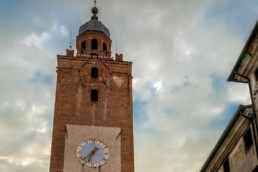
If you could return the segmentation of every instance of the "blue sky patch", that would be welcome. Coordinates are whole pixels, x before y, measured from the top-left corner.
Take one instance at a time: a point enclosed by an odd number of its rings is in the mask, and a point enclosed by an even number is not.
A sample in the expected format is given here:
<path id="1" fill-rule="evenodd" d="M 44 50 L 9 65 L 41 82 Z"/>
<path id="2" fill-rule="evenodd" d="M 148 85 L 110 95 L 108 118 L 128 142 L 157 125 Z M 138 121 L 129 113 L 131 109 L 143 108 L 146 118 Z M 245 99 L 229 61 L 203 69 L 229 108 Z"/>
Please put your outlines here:
<path id="1" fill-rule="evenodd" d="M 142 122 L 147 120 L 148 118 L 146 107 L 147 107 L 147 103 L 142 101 L 136 100 L 134 100 L 133 103 L 133 110 L 134 120 L 135 126 L 141 125 Z"/>
<path id="2" fill-rule="evenodd" d="M 231 119 L 234 115 L 236 111 L 239 106 L 239 104 L 237 103 L 229 103 L 227 107 L 228 107 L 222 114 L 224 115 L 218 118 L 213 120 L 211 124 L 211 128 L 212 128 L 217 131 L 217 130 L 224 131 L 224 130 L 228 124 Z"/>
<path id="3" fill-rule="evenodd" d="M 216 21 L 223 22 L 223 25 L 227 27 L 230 31 L 235 32 L 238 34 L 243 33 L 245 33 L 242 35 L 247 35 L 250 33 L 250 29 L 252 29 L 252 27 L 248 27 L 246 26 L 251 26 L 256 22 L 258 14 L 258 10 L 253 10 L 258 8 L 257 0 L 250 0 L 246 1 L 238 0 L 229 0 L 225 1 L 216 1 L 211 5 L 207 8 L 206 8 L 204 13 L 203 14 L 203 20 L 209 23 L 213 21 Z M 255 14 L 251 15 L 250 16 L 250 12 L 252 12 Z M 247 39 L 244 37 L 242 37 L 242 39 Z"/>
<path id="4" fill-rule="evenodd" d="M 51 75 L 45 75 L 41 73 L 43 72 L 39 71 L 35 71 L 33 77 L 26 81 L 30 84 L 34 84 L 32 85 L 37 84 L 39 84 L 48 85 L 53 83 L 54 77 Z"/>
<path id="5" fill-rule="evenodd" d="M 214 75 L 211 75 L 212 83 L 212 87 L 217 91 L 223 90 L 227 88 L 228 87 L 227 83 L 228 83 L 226 79 L 227 78 L 225 78 L 222 76 L 216 74 L 212 74 Z"/>

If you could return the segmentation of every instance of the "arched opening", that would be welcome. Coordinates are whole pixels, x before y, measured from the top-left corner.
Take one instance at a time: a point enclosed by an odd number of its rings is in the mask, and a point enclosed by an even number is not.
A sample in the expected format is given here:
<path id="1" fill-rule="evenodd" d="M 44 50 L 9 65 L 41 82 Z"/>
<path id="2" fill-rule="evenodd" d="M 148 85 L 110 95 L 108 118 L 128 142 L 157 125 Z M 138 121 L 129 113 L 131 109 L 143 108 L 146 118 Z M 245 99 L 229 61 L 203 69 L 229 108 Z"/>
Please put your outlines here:
<path id="1" fill-rule="evenodd" d="M 103 43 L 103 50 L 106 51 L 107 50 L 107 46 L 106 43 Z"/>
<path id="2" fill-rule="evenodd" d="M 91 78 L 98 78 L 98 68 L 94 67 L 91 69 Z"/>
<path id="3" fill-rule="evenodd" d="M 98 90 L 94 89 L 92 90 L 91 91 L 91 101 L 98 101 Z"/>
<path id="4" fill-rule="evenodd" d="M 86 49 L 86 41 L 83 41 L 81 44 L 81 48 L 84 49 Z"/>
<path id="5" fill-rule="evenodd" d="M 97 51 L 98 47 L 98 40 L 96 39 L 92 39 L 91 42 L 91 49 L 95 49 L 94 50 L 96 49 Z"/>

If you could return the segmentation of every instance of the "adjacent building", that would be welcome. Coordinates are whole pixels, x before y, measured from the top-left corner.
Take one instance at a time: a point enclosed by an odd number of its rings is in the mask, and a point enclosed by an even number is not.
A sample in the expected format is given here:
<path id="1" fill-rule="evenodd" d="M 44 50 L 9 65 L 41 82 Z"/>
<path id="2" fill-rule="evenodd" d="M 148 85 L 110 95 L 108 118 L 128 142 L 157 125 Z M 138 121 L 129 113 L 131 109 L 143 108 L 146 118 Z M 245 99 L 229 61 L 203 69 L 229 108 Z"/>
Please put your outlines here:
<path id="1" fill-rule="evenodd" d="M 206 161 L 200 171 L 203 172 L 258 172 L 258 129 L 258 121 L 257 123 L 258 115 L 258 22 L 257 22 L 242 51 L 233 69 L 228 78 L 228 82 L 235 82 L 247 84 L 249 88 L 252 105 L 240 105 L 238 109 L 231 120 L 217 143 Z"/>

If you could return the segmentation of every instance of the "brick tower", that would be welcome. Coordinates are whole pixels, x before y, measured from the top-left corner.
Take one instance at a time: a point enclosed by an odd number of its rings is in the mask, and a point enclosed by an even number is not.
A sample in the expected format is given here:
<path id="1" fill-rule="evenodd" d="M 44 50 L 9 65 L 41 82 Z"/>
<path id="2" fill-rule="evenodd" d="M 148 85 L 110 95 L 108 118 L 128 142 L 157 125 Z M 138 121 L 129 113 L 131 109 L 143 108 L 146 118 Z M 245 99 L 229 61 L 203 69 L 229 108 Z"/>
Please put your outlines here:
<path id="1" fill-rule="evenodd" d="M 95 6 L 91 9 L 93 14 L 90 20 L 80 27 L 76 42 L 77 54 L 75 55 L 72 49 L 67 50 L 66 55 L 57 55 L 58 66 L 57 67 L 57 77 L 56 94 L 51 153 L 50 172 L 134 172 L 133 124 L 132 107 L 132 62 L 123 61 L 123 54 L 115 54 L 115 58 L 111 57 L 111 42 L 109 30 L 99 21 L 97 16 L 98 10 L 95 2 Z"/>

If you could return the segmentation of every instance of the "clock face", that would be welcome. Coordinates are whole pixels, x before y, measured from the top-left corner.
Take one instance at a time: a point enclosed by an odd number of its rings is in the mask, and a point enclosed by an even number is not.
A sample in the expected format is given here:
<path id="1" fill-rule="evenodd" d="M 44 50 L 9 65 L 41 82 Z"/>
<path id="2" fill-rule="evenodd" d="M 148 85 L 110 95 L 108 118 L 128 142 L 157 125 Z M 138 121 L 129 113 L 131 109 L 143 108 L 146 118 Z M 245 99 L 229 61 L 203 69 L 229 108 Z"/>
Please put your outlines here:
<path id="1" fill-rule="evenodd" d="M 84 164 L 89 167 L 97 167 L 101 166 L 105 164 L 107 160 L 109 155 L 109 151 L 105 144 L 97 140 L 91 139 L 92 140 L 87 140 L 81 143 L 77 148 L 76 152 L 78 160 L 83 164 Z"/>

